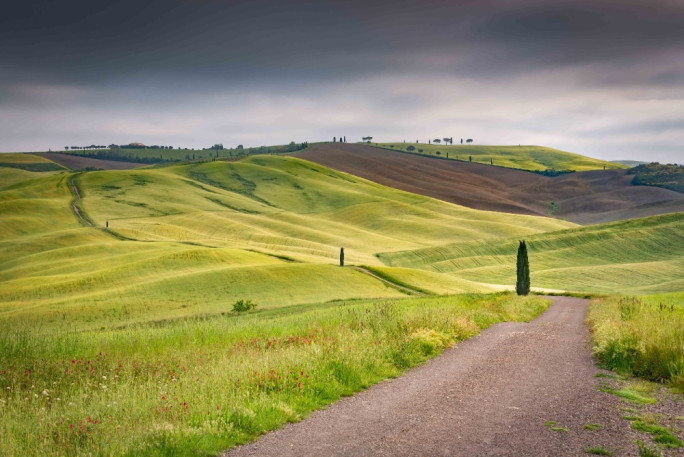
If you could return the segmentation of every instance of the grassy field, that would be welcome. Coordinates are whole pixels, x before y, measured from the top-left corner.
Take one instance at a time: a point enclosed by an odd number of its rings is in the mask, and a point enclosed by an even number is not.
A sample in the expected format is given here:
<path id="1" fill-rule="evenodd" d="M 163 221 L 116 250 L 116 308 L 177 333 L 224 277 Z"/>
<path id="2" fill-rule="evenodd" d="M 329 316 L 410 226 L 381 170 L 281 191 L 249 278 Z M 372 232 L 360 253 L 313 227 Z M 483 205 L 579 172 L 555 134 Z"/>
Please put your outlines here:
<path id="1" fill-rule="evenodd" d="M 301 417 L 324 405 L 405 370 L 494 322 L 531 319 L 546 308 L 544 300 L 504 295 L 428 296 L 434 294 L 490 292 L 514 285 L 517 240 L 527 239 L 533 286 L 582 292 L 664 293 L 684 290 L 684 213 L 585 227 L 555 219 L 474 210 L 386 187 L 297 158 L 258 154 L 240 161 L 195 162 L 121 171 L 33 172 L 14 167 L 0 167 L 4 180 L 0 188 L 0 445 L 3 455 L 209 455 Z M 239 298 L 257 302 L 256 310 L 238 316 L 231 308 Z M 337 266 L 340 246 L 345 248 L 347 268 Z M 681 293 L 646 300 L 681 300 Z"/>
<path id="2" fill-rule="evenodd" d="M 454 342 L 467 338 L 492 324 L 505 320 L 528 321 L 546 308 L 547 302 L 535 297 L 521 298 L 508 295 L 464 296 L 330 304 L 261 311 L 204 319 L 195 319 L 115 330 L 56 333 L 48 336 L 6 327 L 0 329 L 0 448 L 6 457 L 30 455 L 109 456 L 211 455 L 289 422 L 299 420 L 315 409 L 392 376 L 435 355 Z"/>
<path id="3" fill-rule="evenodd" d="M 400 143 L 382 143 L 376 145 L 385 148 L 417 154 L 447 158 L 452 160 L 469 161 L 488 164 L 503 167 L 535 171 L 553 170 L 560 171 L 570 170 L 579 171 L 606 169 L 621 169 L 630 167 L 614 162 L 599 160 L 577 154 L 546 147 L 529 145 L 511 146 L 452 145 L 430 144 Z"/>
<path id="4" fill-rule="evenodd" d="M 532 286 L 581 292 L 605 293 L 610 292 L 639 293 L 674 292 L 684 290 L 684 213 L 672 214 L 557 231 L 524 237 L 528 245 L 531 273 Z M 512 237 L 504 240 L 488 241 L 471 241 L 421 249 L 377 254 L 379 259 L 389 266 L 423 269 L 448 274 L 472 281 L 511 285 L 515 280 L 515 258 L 519 237 Z"/>
<path id="5" fill-rule="evenodd" d="M 105 171 L 54 175 L 16 182 L 0 191 L 0 317 L 5 321 L 49 329 L 63 327 L 87 329 L 225 312 L 236 299 L 252 299 L 267 308 L 339 299 L 405 296 L 405 292 L 360 271 L 337 267 L 340 246 L 345 248 L 347 264 L 368 265 L 393 282 L 428 293 L 488 292 L 513 285 L 517 240 L 524 237 L 530 244 L 533 286 L 556 290 L 658 292 L 682 290 L 682 216 L 676 215 L 582 228 L 567 222 L 546 218 L 477 211 L 389 188 L 292 157 L 254 156 L 238 162 L 204 162 L 125 171 Z M 86 227 L 72 214 L 72 202 L 96 227 Z M 73 196 L 69 183 L 78 187 L 82 201 Z"/>
<path id="6" fill-rule="evenodd" d="M 0 315 L 5 320 L 33 326 L 90 328 L 161 319 L 223 312 L 235 299 L 252 299 L 267 307 L 341 299 L 403 296 L 401 292 L 362 272 L 337 267 L 339 247 L 344 245 L 348 262 L 383 266 L 373 254 L 379 250 L 433 246 L 467 237 L 497 239 L 512 233 L 521 236 L 574 225 L 550 219 L 479 212 L 391 189 L 296 159 L 271 156 L 256 156 L 236 163 L 212 162 L 141 170 L 96 172 L 54 176 L 17 183 L 0 192 Z M 95 228 L 84 227 L 71 212 L 70 204 L 75 198 L 68 185 L 73 180 L 83 200 L 76 203 L 82 213 L 95 223 Z M 477 289 L 477 285 L 447 277 L 433 291 L 465 292 Z M 431 273 L 430 281 L 440 277 Z"/>
<path id="7" fill-rule="evenodd" d="M 595 353 L 600 361 L 607 367 L 625 375 L 641 377 L 653 381 L 669 383 L 684 393 L 684 313 L 684 292 L 677 293 L 648 295 L 639 297 L 613 296 L 594 300 L 590 308 L 587 319 L 591 327 Z"/>
<path id="8" fill-rule="evenodd" d="M 36 176 L 29 173 L 35 173 L 55 171 L 65 171 L 65 168 L 47 159 L 36 155 L 19 153 L 0 153 L 0 188 L 31 177 Z M 23 170 L 28 173 L 18 173 L 13 175 L 11 170 L 7 169 L 16 169 Z"/>

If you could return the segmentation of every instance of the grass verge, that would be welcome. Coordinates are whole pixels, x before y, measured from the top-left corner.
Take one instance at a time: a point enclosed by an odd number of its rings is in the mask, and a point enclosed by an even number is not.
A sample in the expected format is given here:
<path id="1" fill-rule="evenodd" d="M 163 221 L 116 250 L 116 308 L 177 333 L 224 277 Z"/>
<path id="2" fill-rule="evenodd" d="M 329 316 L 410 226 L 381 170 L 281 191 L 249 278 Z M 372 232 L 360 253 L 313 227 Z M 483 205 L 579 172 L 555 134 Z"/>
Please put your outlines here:
<path id="1" fill-rule="evenodd" d="M 211 455 L 307 416 L 312 411 L 387 378 L 395 376 L 437 354 L 452 343 L 470 337 L 491 324 L 507 320 L 528 321 L 546 309 L 548 302 L 539 298 L 500 294 L 418 298 L 390 301 L 366 301 L 349 305 L 291 308 L 292 314 L 277 314 L 268 310 L 120 329 L 42 335 L 27 330 L 17 331 L 7 326 L 0 331 L 0 446 L 5 456 L 36 455 L 136 455 Z"/>
<path id="2" fill-rule="evenodd" d="M 634 375 L 652 381 L 668 383 L 677 390 L 684 390 L 684 313 L 684 293 L 676 293 L 637 297 L 613 296 L 597 299 L 590 306 L 587 319 L 592 331 L 594 352 L 602 365 L 624 375 Z"/>

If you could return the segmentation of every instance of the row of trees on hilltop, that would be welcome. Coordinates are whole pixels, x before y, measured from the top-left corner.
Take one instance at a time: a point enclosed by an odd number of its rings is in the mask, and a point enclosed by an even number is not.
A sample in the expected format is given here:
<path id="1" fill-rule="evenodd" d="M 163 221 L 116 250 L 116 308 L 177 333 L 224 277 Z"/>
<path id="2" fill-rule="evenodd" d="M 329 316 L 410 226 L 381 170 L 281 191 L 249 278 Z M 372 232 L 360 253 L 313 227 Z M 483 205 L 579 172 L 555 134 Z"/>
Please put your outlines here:
<path id="1" fill-rule="evenodd" d="M 453 137 L 446 137 L 441 139 L 437 138 L 436 138 L 432 140 L 428 140 L 428 144 L 433 144 L 431 143 L 440 144 L 443 142 L 445 145 L 449 144 L 453 145 Z M 470 138 L 465 140 L 466 143 L 472 143 L 474 140 Z M 464 142 L 463 138 L 461 138 L 460 143 L 463 144 Z M 416 143 L 418 143 L 418 140 L 416 140 Z"/>
<path id="2" fill-rule="evenodd" d="M 173 146 L 153 145 L 149 146 L 133 143 L 131 144 L 123 145 L 111 144 L 107 146 L 103 145 L 77 146 L 65 146 L 64 149 L 67 150 L 83 150 L 106 149 L 120 148 L 125 149 L 167 149 L 169 150 L 174 149 Z"/>

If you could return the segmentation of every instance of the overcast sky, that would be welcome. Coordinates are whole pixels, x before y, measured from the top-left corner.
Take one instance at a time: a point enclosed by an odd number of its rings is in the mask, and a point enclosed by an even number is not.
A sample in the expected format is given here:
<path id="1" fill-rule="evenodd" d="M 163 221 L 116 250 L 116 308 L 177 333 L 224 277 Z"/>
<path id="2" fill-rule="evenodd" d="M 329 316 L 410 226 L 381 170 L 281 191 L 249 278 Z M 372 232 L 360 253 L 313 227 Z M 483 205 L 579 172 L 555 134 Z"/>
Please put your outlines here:
<path id="1" fill-rule="evenodd" d="M 188 147 L 283 144 L 292 141 L 320 141 L 344 134 L 350 142 L 370 135 L 379 141 L 424 140 L 448 136 L 473 138 L 476 144 L 541 144 L 605 159 L 634 159 L 684 163 L 684 0 L 459 0 L 455 1 L 263 0 L 110 0 L 23 0 L 4 5 L 0 17 L 0 151 L 60 150 L 63 146 L 138 142 Z"/>

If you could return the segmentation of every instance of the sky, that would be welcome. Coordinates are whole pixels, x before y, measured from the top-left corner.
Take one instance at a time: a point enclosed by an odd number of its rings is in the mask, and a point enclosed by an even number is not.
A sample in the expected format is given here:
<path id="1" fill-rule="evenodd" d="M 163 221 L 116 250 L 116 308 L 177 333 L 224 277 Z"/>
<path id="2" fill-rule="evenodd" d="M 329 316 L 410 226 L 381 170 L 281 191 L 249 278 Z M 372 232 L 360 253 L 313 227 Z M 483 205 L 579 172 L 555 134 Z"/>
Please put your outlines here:
<path id="1" fill-rule="evenodd" d="M 192 147 L 283 144 L 292 141 L 326 141 L 343 135 L 351 142 L 372 135 L 375 141 L 399 142 L 448 137 L 473 139 L 476 144 L 537 144 L 610 160 L 625 159 L 684 163 L 684 0 L 392 0 L 248 0 L 121 0 L 25 0 L 4 5 L 0 17 L 0 151 L 56 150 L 73 145 L 142 143 Z"/>

